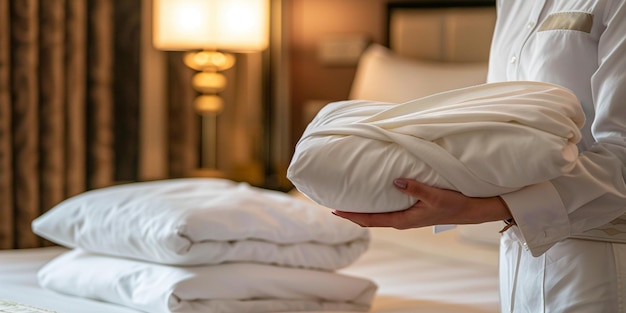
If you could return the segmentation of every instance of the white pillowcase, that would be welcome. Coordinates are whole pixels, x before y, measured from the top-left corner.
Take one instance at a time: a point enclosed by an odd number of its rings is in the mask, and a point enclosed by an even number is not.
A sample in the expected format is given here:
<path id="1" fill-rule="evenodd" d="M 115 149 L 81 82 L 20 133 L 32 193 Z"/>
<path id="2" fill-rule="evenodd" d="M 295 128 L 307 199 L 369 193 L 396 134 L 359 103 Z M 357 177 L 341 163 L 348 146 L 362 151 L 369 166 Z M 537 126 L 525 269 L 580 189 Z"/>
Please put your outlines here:
<path id="1" fill-rule="evenodd" d="M 277 312 L 333 311 L 367 311 L 378 287 L 372 281 L 335 272 L 283 267 L 264 264 L 242 262 L 205 266 L 170 266 L 87 253 L 79 249 L 74 249 L 59 256 L 42 267 L 37 276 L 40 284 L 44 287 L 65 294 L 109 302 L 151 313 L 162 313 L 183 312 L 187 313 L 216 312 L 258 313 Z"/>
<path id="2" fill-rule="evenodd" d="M 392 184 L 393 180 L 401 177 L 415 179 L 432 186 L 459 191 L 468 196 L 479 197 L 493 196 L 513 191 L 526 186 L 561 176 L 572 168 L 577 160 L 578 152 L 576 145 L 580 138 L 580 128 L 584 123 L 584 114 L 578 101 L 572 92 L 556 85 L 536 82 L 506 82 L 480 85 L 442 93 L 399 104 L 360 100 L 353 100 L 331 103 L 323 108 L 307 128 L 297 145 L 288 170 L 288 177 L 297 189 L 321 205 L 343 211 L 373 213 L 403 210 L 411 206 L 416 200 L 396 190 Z"/>
<path id="3" fill-rule="evenodd" d="M 361 56 L 350 93 L 349 99 L 357 99 L 399 103 L 423 97 L 441 92 L 486 83 L 488 63 L 453 63 L 420 61 L 400 56 L 385 47 L 378 44 L 371 44 Z"/>
<path id="4" fill-rule="evenodd" d="M 347 221 L 336 218 L 318 206 L 280 192 L 252 187 L 244 183 L 237 183 L 227 180 L 203 178 L 188 178 L 126 184 L 89 191 L 65 200 L 35 220 L 32 226 L 35 233 L 51 241 L 72 248 L 81 248 L 90 252 L 131 258 L 158 263 L 178 265 L 217 264 L 227 262 L 247 261 L 293 267 L 325 269 L 331 270 L 349 265 L 367 249 L 370 234 L 364 229 Z"/>
<path id="5" fill-rule="evenodd" d="M 350 94 L 350 99 L 365 99 L 388 102 L 403 102 L 441 92 L 485 83 L 488 70 L 488 62 L 465 63 L 433 62 L 408 58 L 398 55 L 386 47 L 373 43 L 363 54 L 360 60 Z M 503 227 L 498 223 L 483 223 L 480 227 L 485 228 L 485 233 L 494 233 L 492 242 L 499 242 L 499 232 L 493 232 L 494 228 Z M 479 228 L 474 225 L 470 228 L 474 232 Z M 481 233 L 472 237 L 482 237 Z"/>

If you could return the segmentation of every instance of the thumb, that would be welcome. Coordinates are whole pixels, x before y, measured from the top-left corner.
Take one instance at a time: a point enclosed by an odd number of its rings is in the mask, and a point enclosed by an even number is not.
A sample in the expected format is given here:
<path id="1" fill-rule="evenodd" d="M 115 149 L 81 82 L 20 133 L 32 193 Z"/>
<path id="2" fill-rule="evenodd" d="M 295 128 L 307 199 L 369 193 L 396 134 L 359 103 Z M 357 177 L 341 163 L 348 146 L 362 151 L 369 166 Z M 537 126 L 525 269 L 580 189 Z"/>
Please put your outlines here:
<path id="1" fill-rule="evenodd" d="M 393 180 L 394 186 L 400 191 L 412 197 L 424 202 L 428 202 L 428 197 L 433 194 L 433 190 L 434 188 L 427 185 L 411 179 L 401 178 Z"/>

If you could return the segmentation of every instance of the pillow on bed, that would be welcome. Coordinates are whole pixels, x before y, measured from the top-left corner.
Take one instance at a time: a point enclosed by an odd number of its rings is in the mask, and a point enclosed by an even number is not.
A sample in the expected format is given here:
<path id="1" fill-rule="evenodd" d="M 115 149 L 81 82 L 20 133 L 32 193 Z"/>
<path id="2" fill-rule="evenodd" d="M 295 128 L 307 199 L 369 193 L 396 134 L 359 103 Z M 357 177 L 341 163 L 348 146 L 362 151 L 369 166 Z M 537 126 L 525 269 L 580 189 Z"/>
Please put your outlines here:
<path id="1" fill-rule="evenodd" d="M 459 191 L 468 196 L 479 197 L 495 196 L 563 175 L 572 168 L 577 160 L 578 152 L 576 145 L 580 138 L 580 129 L 584 122 L 584 113 L 573 92 L 556 85 L 536 82 L 506 82 L 480 85 L 446 92 L 399 104 L 362 100 L 351 100 L 331 103 L 322 109 L 306 129 L 296 148 L 288 170 L 288 177 L 297 189 L 321 205 L 343 211 L 375 213 L 403 210 L 411 206 L 416 200 L 394 189 L 391 181 L 399 177 L 412 178 L 432 186 Z"/>
<path id="2" fill-rule="evenodd" d="M 89 191 L 65 200 L 35 220 L 32 225 L 35 233 L 53 242 L 72 248 L 79 248 L 95 253 L 125 257 L 159 263 L 181 265 L 196 265 L 243 261 L 303 268 L 336 269 L 350 264 L 367 249 L 369 233 L 356 225 L 336 218 L 318 206 L 280 192 L 253 187 L 246 184 L 221 179 L 199 178 L 187 178 L 125 184 Z"/>
<path id="3" fill-rule="evenodd" d="M 400 56 L 383 46 L 376 44 L 371 44 L 361 56 L 350 93 L 350 99 L 361 99 L 391 102 L 404 102 L 440 92 L 486 83 L 487 74 L 487 63 L 451 63 L 420 61 Z"/>

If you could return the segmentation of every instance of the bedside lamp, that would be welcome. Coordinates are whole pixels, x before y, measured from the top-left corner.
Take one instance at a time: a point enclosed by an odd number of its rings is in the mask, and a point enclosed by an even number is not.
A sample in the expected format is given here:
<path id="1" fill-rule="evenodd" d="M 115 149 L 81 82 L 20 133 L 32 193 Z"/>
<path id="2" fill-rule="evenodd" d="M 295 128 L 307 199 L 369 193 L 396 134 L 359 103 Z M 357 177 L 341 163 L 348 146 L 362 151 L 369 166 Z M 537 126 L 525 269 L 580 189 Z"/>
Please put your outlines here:
<path id="1" fill-rule="evenodd" d="M 223 110 L 224 102 L 219 93 L 224 90 L 227 84 L 227 79 L 221 72 L 234 66 L 236 60 L 234 54 L 223 52 L 252 52 L 264 50 L 268 46 L 269 36 L 269 0 L 153 0 L 153 44 L 156 49 L 171 51 L 191 51 L 184 54 L 183 63 L 198 72 L 192 77 L 192 86 L 199 94 L 194 101 L 194 108 L 202 118 L 202 133 L 201 166 L 204 171 L 217 172 L 217 115 Z"/>

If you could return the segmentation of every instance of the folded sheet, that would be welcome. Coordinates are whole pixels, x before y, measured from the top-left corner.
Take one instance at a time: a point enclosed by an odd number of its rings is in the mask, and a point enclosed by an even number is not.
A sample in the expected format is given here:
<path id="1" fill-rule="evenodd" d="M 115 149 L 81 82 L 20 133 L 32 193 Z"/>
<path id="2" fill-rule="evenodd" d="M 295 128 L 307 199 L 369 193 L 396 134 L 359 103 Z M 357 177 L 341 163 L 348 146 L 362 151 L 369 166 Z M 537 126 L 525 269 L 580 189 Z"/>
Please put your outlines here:
<path id="1" fill-rule="evenodd" d="M 90 252 L 149 261 L 156 263 L 183 265 L 217 264 L 227 262 L 254 262 L 284 266 L 333 270 L 349 265 L 368 249 L 369 231 L 349 222 L 338 218 L 316 205 L 280 192 L 252 187 L 246 184 L 220 179 L 197 178 L 193 179 L 177 179 L 127 184 L 90 191 L 65 200 L 32 222 L 34 232 L 47 239 L 70 248 L 79 247 Z"/>
<path id="2" fill-rule="evenodd" d="M 580 139 L 580 129 L 584 123 L 584 113 L 574 93 L 557 85 L 535 82 L 506 82 L 480 85 L 446 92 L 400 104 L 361 100 L 344 101 L 332 103 L 323 108 L 308 126 L 297 145 L 288 170 L 288 177 L 298 190 L 323 206 L 344 211 L 373 213 L 403 210 L 414 204 L 416 200 L 394 189 L 392 183 L 395 178 L 412 178 L 432 186 L 459 191 L 466 195 L 477 197 L 493 196 L 513 191 L 528 185 L 548 180 L 564 174 L 572 168 L 578 156 L 577 143 Z"/>
<path id="3" fill-rule="evenodd" d="M 179 312 L 191 313 L 198 312 L 223 313 L 255 313 L 297 311 L 368 311 L 377 287 L 369 280 L 332 272 L 307 269 L 290 268 L 254 263 L 233 263 L 203 266 L 169 266 L 127 259 L 90 254 L 79 249 L 74 249 L 54 259 L 45 265 L 38 273 L 39 282 L 43 287 L 66 294 L 114 303 L 152 313 Z"/>

